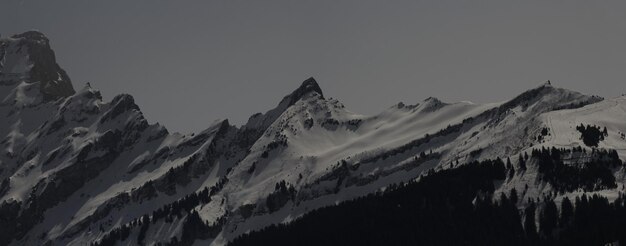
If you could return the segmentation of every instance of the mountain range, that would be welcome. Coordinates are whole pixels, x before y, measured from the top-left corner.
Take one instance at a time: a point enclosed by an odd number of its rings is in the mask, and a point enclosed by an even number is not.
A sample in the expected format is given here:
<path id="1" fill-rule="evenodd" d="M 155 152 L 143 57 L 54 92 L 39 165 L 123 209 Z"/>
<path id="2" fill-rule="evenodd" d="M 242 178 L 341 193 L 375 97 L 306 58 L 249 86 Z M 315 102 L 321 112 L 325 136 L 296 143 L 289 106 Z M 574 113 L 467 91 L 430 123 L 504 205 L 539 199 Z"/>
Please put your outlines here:
<path id="1" fill-rule="evenodd" d="M 148 123 L 131 95 L 117 95 L 110 101 L 104 101 L 99 91 L 87 84 L 75 89 L 68 75 L 57 63 L 48 39 L 41 32 L 30 31 L 0 40 L 0 215 L 0 245 L 210 245 L 243 244 L 253 236 L 272 242 L 268 229 L 281 225 L 305 225 L 310 218 L 366 197 L 399 194 L 414 186 L 448 173 L 461 172 L 471 166 L 491 161 L 504 164 L 504 175 L 489 176 L 492 187 L 472 194 L 471 198 L 497 203 L 502 201 L 498 195 L 516 191 L 514 206 L 523 220 L 517 224 L 527 233 L 534 224 L 540 225 L 534 229 L 542 239 L 559 236 L 545 234 L 541 219 L 548 207 L 546 201 L 562 204 L 564 199 L 575 200 L 583 194 L 605 197 L 608 202 L 620 201 L 626 180 L 623 160 L 626 156 L 626 96 L 606 99 L 556 87 L 547 82 L 503 102 L 484 104 L 465 102 L 448 103 L 432 97 L 411 105 L 398 103 L 375 115 L 362 115 L 348 110 L 339 100 L 324 97 L 321 87 L 314 78 L 308 78 L 269 111 L 252 115 L 243 126 L 234 125 L 225 120 L 214 122 L 201 132 L 190 134 L 172 133 L 164 125 Z M 607 236 L 598 240 L 603 243 L 615 242 L 620 239 Z M 532 222 L 527 218 L 532 204 Z"/>

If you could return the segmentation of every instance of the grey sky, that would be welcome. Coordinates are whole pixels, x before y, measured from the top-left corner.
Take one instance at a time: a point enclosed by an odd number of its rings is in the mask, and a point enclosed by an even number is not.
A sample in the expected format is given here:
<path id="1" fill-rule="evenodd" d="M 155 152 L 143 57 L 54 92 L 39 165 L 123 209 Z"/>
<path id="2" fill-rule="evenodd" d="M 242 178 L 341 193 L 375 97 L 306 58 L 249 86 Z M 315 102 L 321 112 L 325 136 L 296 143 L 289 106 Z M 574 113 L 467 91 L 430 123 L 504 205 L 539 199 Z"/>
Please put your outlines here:
<path id="1" fill-rule="evenodd" d="M 626 1 L 468 1 L 225 1 L 72 1 L 50 0 L 28 1 L 3 0 L 0 4 L 0 33 L 4 36 L 36 28 L 50 38 L 59 63 L 69 74 L 76 88 L 81 88 L 87 80 L 109 100 L 119 93 L 132 94 L 150 122 L 161 122 L 173 131 L 190 132 L 202 130 L 217 118 L 227 118 L 236 124 L 243 124 L 251 114 L 270 109 L 309 76 L 315 77 L 327 97 L 337 98 L 353 111 L 371 115 L 398 102 L 416 103 L 431 95 L 446 101 L 470 100 L 476 102 L 491 102 L 505 100 L 548 79 L 557 86 L 607 97 L 618 96 L 626 92 Z"/>

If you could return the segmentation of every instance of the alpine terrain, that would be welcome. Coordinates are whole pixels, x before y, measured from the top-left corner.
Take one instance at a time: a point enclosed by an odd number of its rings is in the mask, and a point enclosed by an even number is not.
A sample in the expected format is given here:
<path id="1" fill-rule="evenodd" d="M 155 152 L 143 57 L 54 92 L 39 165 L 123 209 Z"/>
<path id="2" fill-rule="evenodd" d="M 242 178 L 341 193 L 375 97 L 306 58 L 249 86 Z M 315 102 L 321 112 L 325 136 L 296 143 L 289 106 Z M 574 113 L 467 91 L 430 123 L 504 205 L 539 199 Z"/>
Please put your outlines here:
<path id="1" fill-rule="evenodd" d="M 117 95 L 110 101 L 104 101 L 99 91 L 89 85 L 76 85 L 57 63 L 48 39 L 41 32 L 30 31 L 0 39 L 0 245 L 389 245 L 555 245 L 626 243 L 626 200 L 624 196 L 626 145 L 626 97 L 606 99 L 556 87 L 549 82 L 530 89 L 504 102 L 485 104 L 466 102 L 450 103 L 431 98 L 411 104 L 398 103 L 378 114 L 369 116 L 351 112 L 339 100 L 325 97 L 319 84 L 312 78 L 307 79 L 281 100 L 275 108 L 251 116 L 246 124 L 237 126 L 223 120 L 208 124 L 206 130 L 188 135 L 170 132 L 162 125 L 148 123 L 131 95 Z"/>

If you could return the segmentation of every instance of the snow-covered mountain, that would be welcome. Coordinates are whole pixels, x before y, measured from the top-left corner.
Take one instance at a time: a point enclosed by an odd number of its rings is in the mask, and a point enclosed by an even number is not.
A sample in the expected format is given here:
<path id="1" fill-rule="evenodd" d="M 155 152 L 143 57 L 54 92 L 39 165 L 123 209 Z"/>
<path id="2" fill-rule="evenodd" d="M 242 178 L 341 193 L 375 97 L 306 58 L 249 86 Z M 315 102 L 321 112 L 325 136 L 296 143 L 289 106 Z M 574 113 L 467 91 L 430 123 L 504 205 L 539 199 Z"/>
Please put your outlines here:
<path id="1" fill-rule="evenodd" d="M 171 133 L 162 125 L 148 123 L 130 95 L 119 95 L 109 102 L 103 101 L 99 92 L 88 84 L 75 92 L 68 76 L 57 64 L 47 38 L 39 32 L 31 31 L 0 40 L 0 218 L 0 245 L 61 245 L 116 244 L 127 245 L 164 243 L 224 245 L 240 235 L 274 224 L 289 222 L 315 209 L 380 191 L 391 185 L 413 181 L 430 171 L 453 168 L 475 160 L 510 158 L 518 166 L 520 154 L 544 147 L 598 149 L 615 149 L 622 160 L 626 155 L 626 96 L 606 100 L 553 86 L 548 82 L 501 103 L 475 104 L 468 102 L 446 103 L 432 97 L 413 105 L 397 104 L 374 116 L 366 116 L 349 111 L 337 99 L 326 99 L 314 78 L 307 79 L 273 109 L 253 115 L 244 126 L 232 126 L 227 120 L 214 122 L 204 131 L 189 135 Z M 537 198 L 558 188 L 538 178 L 530 167 L 526 172 L 513 174 L 496 188 L 504 191 L 514 187 L 525 191 L 519 201 Z M 595 146 L 588 146 L 577 127 L 581 124 L 606 127 L 607 135 Z M 617 198 L 617 187 L 597 191 Z M 614 173 L 620 183 L 624 183 L 623 170 L 614 169 Z M 560 197 L 572 196 L 580 191 L 561 192 Z"/>

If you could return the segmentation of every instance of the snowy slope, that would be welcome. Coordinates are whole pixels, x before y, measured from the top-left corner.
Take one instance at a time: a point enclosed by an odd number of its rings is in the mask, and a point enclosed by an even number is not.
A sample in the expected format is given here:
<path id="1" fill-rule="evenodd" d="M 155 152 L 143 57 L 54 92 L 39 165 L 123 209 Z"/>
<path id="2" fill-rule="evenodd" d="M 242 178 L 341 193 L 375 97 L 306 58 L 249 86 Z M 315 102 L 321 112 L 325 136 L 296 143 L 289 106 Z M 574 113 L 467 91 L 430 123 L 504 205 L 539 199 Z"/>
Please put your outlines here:
<path id="1" fill-rule="evenodd" d="M 549 133 L 542 142 L 532 148 L 559 148 L 570 149 L 580 147 L 587 153 L 577 154 L 563 158 L 570 162 L 579 164 L 591 158 L 593 150 L 601 149 L 616 150 L 619 157 L 622 161 L 626 159 L 626 138 L 622 135 L 626 130 L 626 98 L 624 96 L 605 100 L 579 108 L 554 111 L 539 115 L 538 120 L 548 129 Z M 542 197 L 556 191 L 550 184 L 542 183 L 536 168 L 525 171 L 522 175 L 518 174 L 508 180 L 499 188 L 499 192 L 504 192 L 513 188 L 526 191 L 522 195 L 522 199 Z M 612 189 L 606 189 L 590 192 L 579 190 L 573 192 L 559 193 L 555 196 L 555 201 L 560 202 L 565 196 L 574 201 L 577 196 L 587 193 L 587 195 L 598 194 L 613 200 L 623 193 L 626 180 L 625 171 L 621 168 L 614 168 L 612 172 L 618 182 L 618 186 Z M 609 135 L 599 142 L 598 147 L 591 147 L 584 144 L 581 138 L 581 134 L 575 127 L 581 125 L 596 125 L 600 127 L 606 127 Z M 530 153 L 530 147 L 526 150 Z"/>
<path id="2" fill-rule="evenodd" d="M 575 127 L 581 124 L 588 125 L 596 125 L 606 127 L 609 133 L 605 140 L 599 142 L 599 147 L 604 148 L 617 149 L 621 159 L 626 159 L 626 141 L 622 135 L 626 130 L 626 118 L 623 117 L 626 115 L 626 95 L 621 97 L 609 99 L 604 101 L 581 108 L 569 110 L 563 110 L 552 112 L 542 115 L 541 119 L 547 127 L 555 133 L 546 138 L 545 146 L 560 146 L 564 147 L 581 146 L 585 146 L 580 138 L 580 134 Z"/>
<path id="3" fill-rule="evenodd" d="M 0 232 L 0 244 L 27 245 L 82 245 L 93 243 L 133 245 L 141 243 L 149 244 L 186 240 L 222 246 L 241 234 L 276 223 L 288 222 L 314 209 L 379 191 L 390 185 L 417 179 L 430 170 L 454 167 L 474 160 L 510 157 L 516 163 L 518 154 L 542 147 L 576 147 L 582 144 L 575 126 L 580 123 L 607 126 L 609 134 L 598 148 L 617 149 L 622 159 L 626 154 L 626 143 L 621 134 L 626 132 L 624 97 L 605 100 L 545 84 L 529 90 L 504 103 L 476 104 L 466 102 L 446 103 L 434 98 L 428 98 L 413 105 L 397 104 L 376 115 L 366 116 L 349 111 L 337 99 L 326 99 L 314 78 L 309 78 L 267 112 L 253 115 L 244 126 L 232 126 L 225 120 L 215 122 L 202 132 L 186 135 L 171 133 L 160 124 L 149 125 L 131 95 L 119 95 L 109 102 L 104 102 L 98 91 L 88 85 L 75 92 L 67 75 L 54 61 L 54 54 L 43 34 L 34 31 L 0 40 L 0 113 L 4 120 L 0 122 L 0 213 L 3 217 L 0 227 L 11 229 Z M 525 198 L 534 198 L 552 190 L 536 178 L 536 172 L 530 169 L 507 179 L 498 189 L 503 191 L 516 187 L 532 186 L 523 194 Z M 198 221 L 210 228 L 202 233 L 195 231 Z M 549 135 L 541 135 L 544 128 L 549 128 Z"/>
<path id="4" fill-rule="evenodd" d="M 432 98 L 413 106 L 397 105 L 378 115 L 369 117 L 348 112 L 337 100 L 325 100 L 314 92 L 285 112 L 265 133 L 267 139 L 261 138 L 252 148 L 251 153 L 234 170 L 224 192 L 228 193 L 229 203 L 235 211 L 224 232 L 213 243 L 220 244 L 227 242 L 239 234 L 258 229 L 268 224 L 289 221 L 315 208 L 364 195 L 383 188 L 389 184 L 410 181 L 429 169 L 446 168 L 453 161 L 465 162 L 478 159 L 514 156 L 532 145 L 541 144 L 535 138 L 535 134 L 539 134 L 542 124 L 537 120 L 537 116 L 554 108 L 560 108 L 599 101 L 601 98 L 591 97 L 545 84 L 522 94 L 510 101 L 496 104 L 478 105 L 464 102 L 448 104 Z M 274 191 L 275 184 L 284 180 L 298 190 L 296 199 L 286 204 L 284 208 L 269 215 L 264 199 Z M 288 144 L 269 151 L 266 159 L 261 157 L 267 146 L 276 141 L 284 141 Z M 236 218 L 238 209 L 254 207 L 252 218 Z M 474 156 L 470 153 L 477 151 L 481 154 Z M 427 153 L 425 157 L 420 156 L 423 152 Z M 347 166 L 341 165 L 342 160 Z"/>

